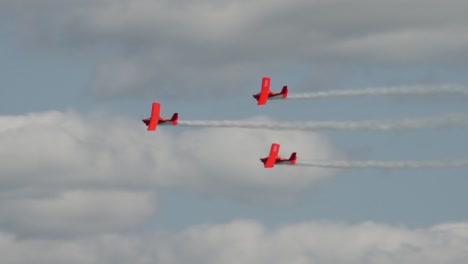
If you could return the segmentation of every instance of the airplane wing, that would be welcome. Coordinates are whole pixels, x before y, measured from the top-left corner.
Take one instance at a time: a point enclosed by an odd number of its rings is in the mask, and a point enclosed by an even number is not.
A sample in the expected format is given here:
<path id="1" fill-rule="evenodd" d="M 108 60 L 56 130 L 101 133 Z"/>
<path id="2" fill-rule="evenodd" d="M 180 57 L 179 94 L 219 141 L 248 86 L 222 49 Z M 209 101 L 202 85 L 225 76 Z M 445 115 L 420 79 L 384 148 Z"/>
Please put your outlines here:
<path id="1" fill-rule="evenodd" d="M 266 162 L 265 163 L 264 167 L 266 168 L 270 168 L 274 167 L 275 161 L 276 163 L 276 158 L 278 157 L 279 149 L 280 149 L 280 145 L 276 143 L 273 143 L 271 146 L 270 153 L 268 158 Z"/>
<path id="2" fill-rule="evenodd" d="M 152 131 L 156 130 L 157 125 L 158 125 L 160 113 L 160 103 L 154 102 L 152 105 L 152 109 L 150 121 L 147 129 L 148 131 Z"/>
<path id="3" fill-rule="evenodd" d="M 268 97 L 269 91 L 270 93 L 270 88 L 271 78 L 267 77 L 262 78 L 262 82 L 261 93 L 258 101 L 258 105 L 262 105 L 266 104 Z"/>

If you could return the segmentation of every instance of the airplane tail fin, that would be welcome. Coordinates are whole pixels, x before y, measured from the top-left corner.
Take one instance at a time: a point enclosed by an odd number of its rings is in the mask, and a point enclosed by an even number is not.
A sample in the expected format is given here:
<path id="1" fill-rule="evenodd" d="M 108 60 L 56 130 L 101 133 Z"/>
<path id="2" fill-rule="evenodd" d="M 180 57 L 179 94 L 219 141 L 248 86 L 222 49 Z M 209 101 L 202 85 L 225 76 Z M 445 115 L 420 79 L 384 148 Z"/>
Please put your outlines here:
<path id="1" fill-rule="evenodd" d="M 173 124 L 173 125 L 177 125 L 178 123 L 178 113 L 174 113 L 171 119 L 171 120 Z"/>
<path id="2" fill-rule="evenodd" d="M 283 86 L 283 89 L 282 87 L 281 93 L 283 98 L 287 98 L 288 94 L 288 88 L 287 86 Z"/>
<path id="3" fill-rule="evenodd" d="M 289 159 L 291 164 L 296 164 L 297 157 L 296 152 L 293 152 L 290 157 Z"/>

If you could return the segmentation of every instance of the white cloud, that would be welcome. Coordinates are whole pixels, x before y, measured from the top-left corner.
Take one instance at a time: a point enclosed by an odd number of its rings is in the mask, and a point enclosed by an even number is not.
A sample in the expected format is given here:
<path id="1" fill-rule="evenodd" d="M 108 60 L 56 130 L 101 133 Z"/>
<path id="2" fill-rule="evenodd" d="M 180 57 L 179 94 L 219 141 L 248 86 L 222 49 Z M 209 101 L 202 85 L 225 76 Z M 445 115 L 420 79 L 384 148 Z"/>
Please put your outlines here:
<path id="1" fill-rule="evenodd" d="M 90 238 L 70 240 L 21 240 L 5 234 L 0 235 L 0 253 L 5 263 L 29 263 L 33 258 L 35 263 L 67 263 L 193 263 L 221 263 L 226 264 L 237 263 L 336 263 L 465 263 L 468 259 L 468 223 L 447 223 L 427 228 L 413 229 L 369 222 L 352 225 L 342 223 L 308 222 L 292 224 L 269 230 L 261 223 L 249 220 L 237 220 L 226 224 L 193 226 L 177 234 L 154 233 L 143 235 L 100 235 Z"/>
<path id="2" fill-rule="evenodd" d="M 155 213 L 156 207 L 154 194 L 150 193 L 123 191 L 93 190 L 68 190 L 62 193 L 48 197 L 30 197 L 11 200 L 1 200 L 0 205 L 0 225 L 9 232 L 23 236 L 39 236 L 43 237 L 95 235 L 101 233 L 132 230 L 145 223 Z"/>
<path id="3" fill-rule="evenodd" d="M 169 131 L 185 129 L 181 127 L 161 127 L 155 132 L 148 132 L 142 121 L 102 114 L 80 115 L 74 112 L 53 112 L 32 113 L 21 116 L 0 116 L 0 159 L 3 164 L 0 168 L 0 228 L 21 235 L 73 235 L 125 230 L 140 226 L 156 212 L 156 192 L 161 188 L 174 188 L 206 194 L 217 194 L 239 199 L 250 199 L 263 198 L 276 199 L 293 198 L 297 193 L 308 189 L 322 179 L 333 175 L 335 170 L 278 166 L 273 169 L 264 169 L 258 158 L 268 155 L 270 145 L 274 140 L 282 144 L 281 155 L 286 156 L 297 150 L 299 158 L 329 159 L 336 153 L 326 138 L 316 133 L 226 129 L 194 129 L 175 134 Z"/>
<path id="4" fill-rule="evenodd" d="M 297 64 L 327 62 L 380 65 L 417 65 L 423 63 L 451 64 L 456 63 L 465 65 L 468 44 L 467 31 L 468 20 L 464 11 L 468 6 L 467 2 L 458 0 L 439 1 L 415 0 L 411 1 L 329 0 L 309 1 L 305 0 L 283 1 L 152 1 L 105 0 L 88 1 L 27 0 L 23 1 L 8 0 L 0 2 L 0 8 L 26 42 L 48 49 L 53 52 L 61 51 L 67 54 L 89 54 L 98 63 L 94 84 L 96 91 L 105 95 L 126 95 L 155 90 L 177 96 L 188 96 L 199 95 L 205 92 L 227 94 L 264 74 L 271 74 L 276 69 L 289 69 Z"/>
<path id="5" fill-rule="evenodd" d="M 153 188 L 159 186 L 175 186 L 212 192 L 215 185 L 221 192 L 231 190 L 233 186 L 263 189 L 270 192 L 279 188 L 294 191 L 301 189 L 303 185 L 329 175 L 334 170 L 311 169 L 278 167 L 273 170 L 265 170 L 258 158 L 268 155 L 270 144 L 275 141 L 282 144 L 281 155 L 286 156 L 297 150 L 299 158 L 303 157 L 325 159 L 334 155 L 334 151 L 325 137 L 316 133 L 296 132 L 277 132 L 257 130 L 227 129 L 195 129 L 173 134 L 169 130 L 184 129 L 177 127 L 161 127 L 155 132 L 147 132 L 143 123 L 139 120 L 131 120 L 127 118 L 95 115 L 81 116 L 73 112 L 43 112 L 14 117 L 0 117 L 0 123 L 5 129 L 0 132 L 0 140 L 3 147 L 0 153 L 0 158 L 8 163 L 2 167 L 2 186 L 20 186 L 24 183 L 47 187 L 50 182 L 60 182 L 66 186 L 79 187 L 111 186 L 122 187 Z M 40 179 L 31 175 L 42 175 Z"/>

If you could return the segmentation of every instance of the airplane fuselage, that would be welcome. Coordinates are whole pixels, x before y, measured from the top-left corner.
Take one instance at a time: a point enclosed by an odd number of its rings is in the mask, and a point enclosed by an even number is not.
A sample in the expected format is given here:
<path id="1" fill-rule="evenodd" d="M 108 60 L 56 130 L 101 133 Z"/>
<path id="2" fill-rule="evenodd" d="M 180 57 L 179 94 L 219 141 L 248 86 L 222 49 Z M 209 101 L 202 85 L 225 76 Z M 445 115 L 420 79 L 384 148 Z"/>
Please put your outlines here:
<path id="1" fill-rule="evenodd" d="M 282 93 L 280 92 L 271 92 L 268 94 L 268 98 L 271 99 L 279 99 L 278 96 L 282 96 Z M 261 93 L 257 93 L 259 94 L 254 94 L 253 97 L 257 100 L 259 100 Z"/>
<path id="2" fill-rule="evenodd" d="M 173 123 L 169 123 L 172 122 L 172 120 L 168 118 L 162 118 L 162 119 L 160 118 L 158 122 L 158 125 L 168 125 Z M 150 121 L 150 118 L 145 118 L 147 119 L 143 119 L 142 122 L 145 123 L 146 126 L 148 126 Z"/>
<path id="3" fill-rule="evenodd" d="M 290 159 L 278 157 L 277 159 L 276 157 L 275 164 L 284 162 L 288 162 L 292 161 Z M 265 164 L 268 159 L 268 157 L 264 157 L 266 158 L 260 158 L 261 162 L 263 162 Z"/>

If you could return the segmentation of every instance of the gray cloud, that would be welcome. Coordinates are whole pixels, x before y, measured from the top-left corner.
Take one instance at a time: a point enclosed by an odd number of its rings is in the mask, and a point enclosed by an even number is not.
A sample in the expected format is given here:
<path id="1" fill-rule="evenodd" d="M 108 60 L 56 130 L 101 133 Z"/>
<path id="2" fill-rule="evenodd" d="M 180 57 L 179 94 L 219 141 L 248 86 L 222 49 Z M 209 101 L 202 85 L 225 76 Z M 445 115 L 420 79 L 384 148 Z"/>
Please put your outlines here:
<path id="1" fill-rule="evenodd" d="M 0 117 L 0 122 L 3 128 L 0 132 L 0 140 L 3 147 L 0 153 L 0 158 L 8 162 L 2 168 L 2 186 L 10 189 L 27 183 L 46 187 L 50 181 L 62 183 L 72 187 L 119 187 L 151 188 L 159 186 L 168 187 L 175 186 L 212 191 L 211 181 L 222 191 L 229 191 L 234 186 L 249 186 L 269 191 L 279 189 L 299 190 L 305 183 L 311 183 L 322 177 L 330 174 L 328 170 L 309 170 L 304 174 L 298 171 L 294 181 L 282 174 L 286 171 L 291 172 L 295 168 L 279 168 L 275 170 L 264 170 L 258 158 L 268 155 L 270 145 L 274 140 L 282 144 L 281 154 L 285 156 L 296 150 L 301 155 L 323 159 L 333 156 L 335 152 L 325 137 L 315 133 L 256 131 L 245 131 L 233 129 L 198 129 L 188 130 L 176 135 L 167 130 L 183 129 L 176 127 L 162 127 L 156 132 L 147 132 L 143 122 L 122 117 L 114 117 L 100 114 L 83 116 L 73 112 L 46 112 L 29 114 L 22 116 L 10 116 Z M 270 175 L 267 180 L 263 177 L 252 177 L 252 175 Z M 29 178 L 34 174 L 42 174 L 41 178 Z"/>
<path id="2" fill-rule="evenodd" d="M 243 132 L 233 129 L 217 129 L 187 130 L 174 135 L 170 130 L 184 129 L 177 127 L 160 127 L 157 132 L 149 133 L 141 121 L 99 113 L 81 115 L 74 112 L 52 112 L 32 113 L 20 116 L 0 116 L 0 159 L 2 163 L 0 170 L 0 229 L 20 235 L 55 236 L 87 235 L 93 233 L 130 230 L 143 224 L 156 212 L 156 193 L 161 188 L 172 188 L 205 194 L 216 194 L 238 199 L 256 199 L 260 198 L 277 199 L 293 198 L 297 193 L 308 189 L 320 180 L 334 175 L 335 170 L 313 168 L 309 169 L 279 166 L 271 170 L 264 169 L 258 158 L 268 155 L 270 144 L 275 141 L 282 144 L 281 155 L 286 156 L 295 150 L 301 155 L 324 160 L 337 155 L 325 137 L 312 133 L 296 133 L 255 131 Z"/>
<path id="3" fill-rule="evenodd" d="M 287 69 L 299 64 L 334 62 L 341 64 L 398 65 L 417 65 L 421 63 L 456 64 L 466 65 L 468 42 L 467 31 L 468 20 L 464 12 L 468 4 L 461 0 L 435 1 L 414 0 L 380 1 L 360 0 L 356 1 L 334 0 L 307 1 L 303 0 L 285 1 L 206 1 L 202 2 L 178 1 L 139 1 L 117 0 L 83 1 L 73 0 L 66 3 L 54 0 L 26 1 L 6 0 L 0 4 L 5 16 L 10 18 L 18 34 L 29 43 L 48 49 L 53 52 L 61 51 L 67 54 L 92 54 L 93 61 L 97 61 L 94 90 L 103 95 L 125 95 L 151 91 L 179 96 L 209 93 L 227 94 L 264 74 Z"/>
<path id="4" fill-rule="evenodd" d="M 227 224 L 192 226 L 179 233 L 169 234 L 158 232 L 145 235 L 98 235 L 92 238 L 69 240 L 21 240 L 4 234 L 0 235 L 2 260 L 8 263 L 30 263 L 33 258 L 35 263 L 150 263 L 240 263 L 313 263 L 318 262 L 351 263 L 464 263 L 468 258 L 468 244 L 467 223 L 447 223 L 420 229 L 410 229 L 369 222 L 352 225 L 338 223 L 316 222 L 307 222 L 288 225 L 273 229 L 267 229 L 262 223 L 248 220 L 236 220 Z"/>

